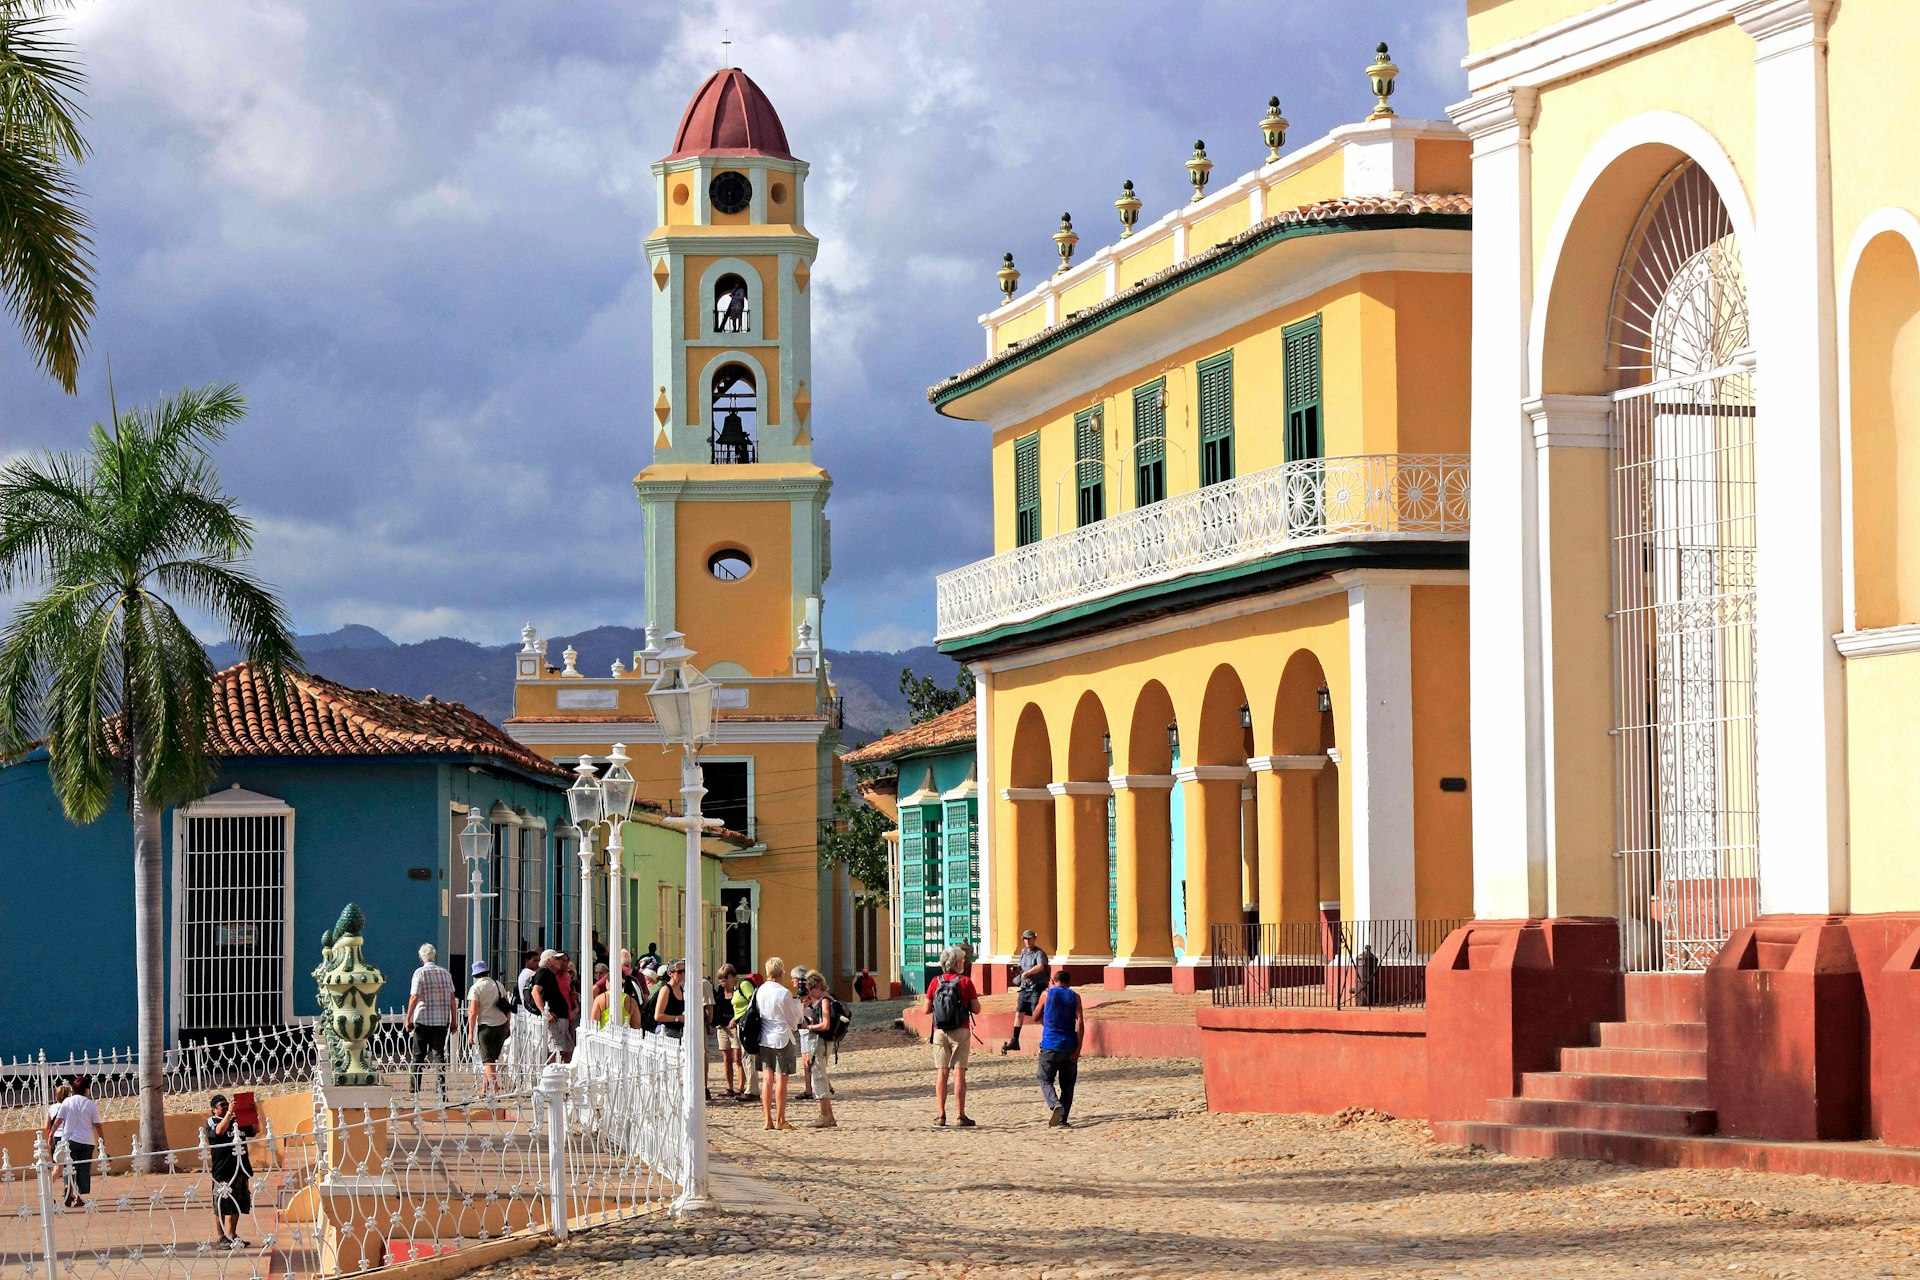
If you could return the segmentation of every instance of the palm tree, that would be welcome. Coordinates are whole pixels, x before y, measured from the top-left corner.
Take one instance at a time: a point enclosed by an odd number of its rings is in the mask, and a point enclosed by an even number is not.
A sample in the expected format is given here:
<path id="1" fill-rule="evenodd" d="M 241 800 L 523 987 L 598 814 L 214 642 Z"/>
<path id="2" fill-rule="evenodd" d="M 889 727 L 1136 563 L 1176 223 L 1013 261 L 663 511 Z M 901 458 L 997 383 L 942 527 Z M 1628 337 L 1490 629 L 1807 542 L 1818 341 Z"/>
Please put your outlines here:
<path id="1" fill-rule="evenodd" d="M 58 39 L 48 11 L 56 0 L 0 0 L 0 295 L 37 363 L 70 393 L 74 391 L 87 328 L 94 309 L 88 221 L 75 205 L 79 193 L 68 176 L 68 165 L 84 161 L 88 148 L 78 126 L 83 113 L 73 98 L 85 83 L 68 44 Z"/>
<path id="2" fill-rule="evenodd" d="M 0 470 L 0 591 L 43 583 L 44 594 L 19 606 L 0 636 L 0 751 L 12 755 L 44 740 L 53 785 L 68 819 L 86 824 L 100 817 L 120 790 L 133 828 L 141 1136 L 146 1151 L 164 1150 L 163 976 L 160 819 L 165 809 L 205 795 L 217 768 L 209 746 L 213 670 L 207 652 L 169 598 L 207 618 L 237 645 L 276 689 L 299 660 L 283 608 L 273 593 L 244 567 L 253 528 L 221 490 L 208 451 L 245 412 L 237 387 L 221 384 L 183 392 L 93 427 L 89 452 L 17 460 Z"/>

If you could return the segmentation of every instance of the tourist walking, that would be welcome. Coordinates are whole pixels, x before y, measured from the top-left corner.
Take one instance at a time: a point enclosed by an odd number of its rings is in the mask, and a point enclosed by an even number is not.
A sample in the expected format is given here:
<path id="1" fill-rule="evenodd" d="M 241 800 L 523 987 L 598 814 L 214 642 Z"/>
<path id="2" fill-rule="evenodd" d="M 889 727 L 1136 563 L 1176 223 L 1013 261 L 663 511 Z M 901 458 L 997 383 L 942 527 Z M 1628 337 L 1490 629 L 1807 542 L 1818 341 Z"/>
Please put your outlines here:
<path id="1" fill-rule="evenodd" d="M 566 969 L 566 957 L 558 951 L 549 950 L 542 954 L 542 965 L 533 984 L 534 1003 L 545 1023 L 549 1039 L 549 1053 L 554 1061 L 569 1063 L 575 1046 L 575 1026 L 579 1017 L 579 1002 Z"/>
<path id="2" fill-rule="evenodd" d="M 67 1166 L 70 1172 L 64 1203 L 67 1208 L 83 1208 L 91 1191 L 92 1163 L 97 1146 L 101 1119 L 97 1104 L 90 1096 L 91 1078 L 80 1074 L 72 1079 L 70 1095 L 50 1107 L 47 1128 L 47 1137 L 50 1149 L 63 1139 L 68 1147 Z"/>
<path id="3" fill-rule="evenodd" d="M 1075 1093 L 1078 1060 L 1084 1037 L 1084 1005 L 1078 993 L 1072 989 L 1070 974 L 1064 968 L 1052 975 L 1050 987 L 1043 994 L 1036 1016 L 1041 1032 L 1037 1062 L 1037 1074 L 1043 1101 L 1050 1113 L 1049 1127 L 1068 1126 Z"/>
<path id="4" fill-rule="evenodd" d="M 740 1035 L 741 1021 L 752 1004 L 759 982 L 755 975 L 740 975 L 732 989 L 734 1019 L 730 1029 L 734 1050 L 740 1059 L 744 1083 L 739 1097 L 744 1101 L 750 1101 L 761 1093 L 757 1049 L 749 1050 L 743 1045 Z"/>
<path id="5" fill-rule="evenodd" d="M 517 977 L 516 988 L 518 1006 L 520 1010 L 531 1012 L 536 1010 L 532 989 L 540 968 L 542 959 L 542 952 L 535 947 L 523 951 L 521 958 L 522 967 Z"/>
<path id="6" fill-rule="evenodd" d="M 212 1203 L 221 1242 L 232 1248 L 247 1248 L 247 1242 L 240 1238 L 240 1218 L 252 1212 L 252 1168 L 246 1145 L 246 1135 L 225 1095 L 216 1093 L 210 1101 L 211 1113 L 204 1126 L 212 1188 Z"/>
<path id="7" fill-rule="evenodd" d="M 786 1120 L 786 1108 L 790 1079 L 795 1070 L 797 1058 L 796 1032 L 801 1020 L 800 1003 L 782 982 L 786 975 L 786 967 L 781 957 L 768 957 L 764 965 L 765 980 L 753 997 L 760 1021 L 760 1036 L 757 1057 L 760 1071 L 764 1129 L 791 1129 Z"/>
<path id="8" fill-rule="evenodd" d="M 654 1019 L 657 1033 L 675 1040 L 683 1040 L 687 1022 L 685 990 L 686 969 L 684 960 L 674 960 L 668 968 L 666 981 L 662 984 L 655 998 Z"/>
<path id="9" fill-rule="evenodd" d="M 714 1039 L 717 1043 L 717 1052 L 724 1062 L 726 1098 L 736 1099 L 742 1096 L 745 1080 L 735 1025 L 736 1017 L 734 994 L 740 984 L 734 965 L 724 963 L 715 974 L 712 997 L 714 1001 Z"/>
<path id="10" fill-rule="evenodd" d="M 877 983 L 869 969 L 862 968 L 854 983 L 854 990 L 858 999 L 863 1002 L 871 1002 L 877 999 Z"/>
<path id="11" fill-rule="evenodd" d="M 942 974 L 926 995 L 927 1008 L 932 1017 L 932 1038 L 937 1073 L 938 1125 L 947 1126 L 947 1098 L 951 1077 L 958 1115 L 957 1127 L 975 1127 L 975 1121 L 966 1114 L 966 1076 L 972 1036 L 972 1018 L 980 1012 L 979 998 L 969 976 L 962 972 L 965 952 L 960 946 L 948 946 L 942 955 Z"/>
<path id="12" fill-rule="evenodd" d="M 1033 1017 L 1047 984 L 1050 956 L 1038 944 L 1036 931 L 1029 929 L 1022 934 L 1022 949 L 1016 962 L 1018 990 L 1013 1028 L 1010 1039 L 1001 1046 L 1001 1054 L 1020 1050 L 1021 1027 Z"/>
<path id="13" fill-rule="evenodd" d="M 512 1003 L 504 987 L 490 976 L 488 965 L 483 961 L 476 961 L 471 967 L 472 982 L 469 989 L 467 1015 L 468 1041 L 483 1066 L 482 1094 L 498 1097 L 497 1065 L 510 1031 Z"/>
<path id="14" fill-rule="evenodd" d="M 802 1002 L 803 1016 L 799 1028 L 802 1046 L 808 1064 L 806 1080 L 809 1093 L 820 1102 L 820 1116 L 811 1127 L 820 1128 L 838 1127 L 832 1103 L 834 1093 L 828 1069 L 829 1037 L 833 1021 L 832 1003 L 823 975 L 816 971 L 809 973 Z"/>
<path id="15" fill-rule="evenodd" d="M 413 974 L 408 1002 L 402 1024 L 410 1033 L 411 1091 L 418 1094 L 425 1061 L 438 1059 L 438 1093 L 444 1102 L 446 1090 L 447 1040 L 457 1012 L 457 992 L 450 974 L 435 963 L 437 953 L 433 944 L 422 944 L 417 951 L 421 965 Z"/>

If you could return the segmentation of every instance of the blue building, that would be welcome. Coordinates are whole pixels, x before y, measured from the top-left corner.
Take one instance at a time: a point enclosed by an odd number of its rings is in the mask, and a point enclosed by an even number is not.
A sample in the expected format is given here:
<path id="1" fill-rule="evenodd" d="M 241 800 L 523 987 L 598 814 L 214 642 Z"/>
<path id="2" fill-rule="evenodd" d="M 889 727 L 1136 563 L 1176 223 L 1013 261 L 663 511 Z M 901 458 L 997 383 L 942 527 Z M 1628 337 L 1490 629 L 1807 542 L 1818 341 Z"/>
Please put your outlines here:
<path id="1" fill-rule="evenodd" d="M 940 970 L 940 956 L 946 945 L 966 943 L 979 955 L 981 936 L 979 800 L 975 763 L 975 704 L 970 701 L 956 709 L 881 738 L 842 757 L 843 765 L 865 772 L 892 768 L 891 776 L 874 776 L 861 783 L 861 796 L 895 819 L 896 829 L 889 836 L 891 862 L 889 905 L 894 963 L 892 978 L 904 993 L 921 994 Z"/>
<path id="2" fill-rule="evenodd" d="M 366 959 L 388 975 L 382 1007 L 402 1005 L 420 942 L 432 942 L 461 982 L 469 961 L 466 869 L 458 838 L 474 805 L 486 812 L 493 836 L 483 921 L 489 963 L 516 969 L 522 946 L 570 946 L 578 936 L 579 869 L 565 802 L 569 773 L 528 750 L 462 704 L 351 689 L 309 674 L 294 677 L 286 703 L 276 708 L 244 663 L 216 675 L 214 746 L 220 760 L 218 782 L 206 797 L 162 816 L 168 1044 L 219 1038 L 317 1013 L 309 972 L 318 961 L 321 937 L 348 900 L 360 903 L 370 924 Z M 121 803 L 92 825 L 76 826 L 62 815 L 42 749 L 0 769 L 0 931 L 16 960 L 11 980 L 0 985 L 0 1056 L 66 1053 L 132 1045 L 137 1037 L 132 830 Z"/>

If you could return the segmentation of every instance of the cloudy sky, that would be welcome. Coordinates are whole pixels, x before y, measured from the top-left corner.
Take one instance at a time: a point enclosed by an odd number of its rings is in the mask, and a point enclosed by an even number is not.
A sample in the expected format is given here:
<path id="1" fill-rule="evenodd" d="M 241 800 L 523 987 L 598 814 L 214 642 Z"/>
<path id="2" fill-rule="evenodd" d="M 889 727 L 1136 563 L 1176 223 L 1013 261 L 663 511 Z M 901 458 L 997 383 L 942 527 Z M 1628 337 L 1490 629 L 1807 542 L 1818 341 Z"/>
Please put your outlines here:
<path id="1" fill-rule="evenodd" d="M 822 244 L 814 276 L 816 458 L 835 475 L 828 640 L 838 648 L 897 648 L 930 638 L 934 573 L 989 553 L 987 443 L 981 428 L 936 417 L 923 398 L 927 385 L 978 360 L 1000 252 L 1011 249 L 1028 274 L 1047 270 L 1059 211 L 1072 210 L 1087 250 L 1105 242 L 1121 180 L 1134 179 L 1150 220 L 1186 195 L 1184 159 L 1199 136 L 1227 180 L 1263 158 L 1255 122 L 1277 92 L 1301 143 L 1366 113 L 1364 68 L 1382 38 L 1403 70 L 1394 103 L 1404 116 L 1437 116 L 1463 93 L 1463 0 L 975 0 L 81 0 L 70 26 L 89 73 L 91 159 L 79 173 L 97 239 L 99 309 L 80 395 L 67 398 L 30 366 L 9 331 L 0 342 L 0 454 L 76 447 L 107 408 L 107 358 L 122 404 L 184 385 L 232 379 L 247 393 L 252 414 L 219 455 L 225 481 L 259 525 L 258 567 L 282 592 L 302 631 L 364 622 L 405 641 L 443 634 L 504 643 L 530 618 L 547 633 L 646 620 L 632 475 L 648 462 L 649 315 L 640 241 L 655 224 L 651 163 L 666 152 L 683 105 L 721 58 L 721 35 L 779 109 L 795 152 L 811 163 L 808 223 Z"/>

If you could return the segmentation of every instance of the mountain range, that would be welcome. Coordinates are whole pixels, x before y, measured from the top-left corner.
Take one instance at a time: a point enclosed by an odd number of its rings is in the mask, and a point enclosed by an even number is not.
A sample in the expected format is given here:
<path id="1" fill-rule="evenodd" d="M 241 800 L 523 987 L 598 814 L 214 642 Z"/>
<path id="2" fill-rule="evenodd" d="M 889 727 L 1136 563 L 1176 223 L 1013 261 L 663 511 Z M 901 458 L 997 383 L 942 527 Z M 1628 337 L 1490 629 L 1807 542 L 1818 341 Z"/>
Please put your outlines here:
<path id="1" fill-rule="evenodd" d="M 350 687 L 373 688 L 417 698 L 430 695 L 461 702 L 498 724 L 512 714 L 513 656 L 519 644 L 486 645 L 447 636 L 414 643 L 398 643 L 372 627 L 353 624 L 328 633 L 295 637 L 309 671 Z M 832 663 L 832 677 L 845 703 L 844 743 L 856 746 L 909 723 L 908 706 L 898 687 L 903 667 L 950 685 L 957 675 L 958 665 L 929 645 L 893 652 L 825 650 L 824 658 Z M 630 627 L 602 626 L 581 633 L 549 638 L 549 659 L 556 664 L 569 644 L 578 651 L 577 668 L 589 673 L 606 673 L 616 658 L 631 664 L 634 652 L 646 645 L 642 630 Z M 237 650 L 224 644 L 208 648 L 217 669 L 238 660 Z"/>

